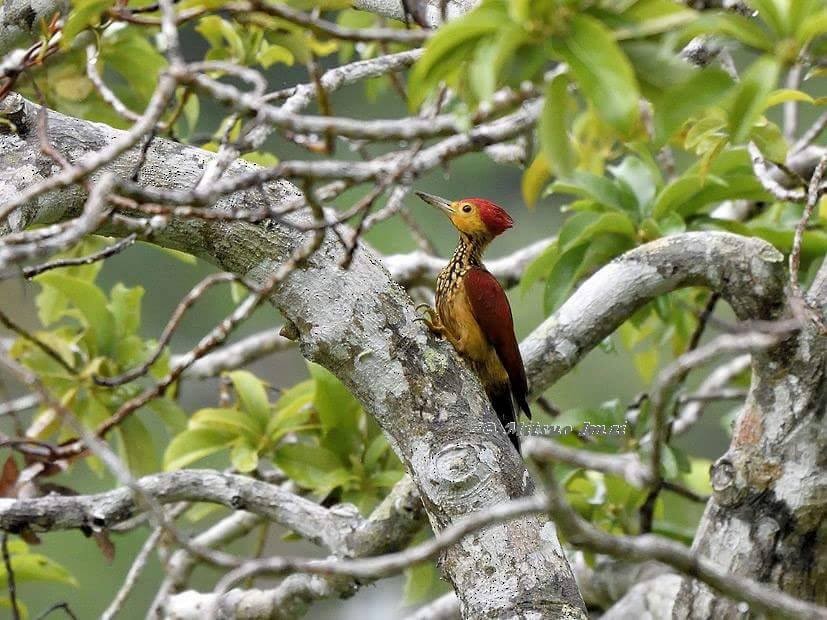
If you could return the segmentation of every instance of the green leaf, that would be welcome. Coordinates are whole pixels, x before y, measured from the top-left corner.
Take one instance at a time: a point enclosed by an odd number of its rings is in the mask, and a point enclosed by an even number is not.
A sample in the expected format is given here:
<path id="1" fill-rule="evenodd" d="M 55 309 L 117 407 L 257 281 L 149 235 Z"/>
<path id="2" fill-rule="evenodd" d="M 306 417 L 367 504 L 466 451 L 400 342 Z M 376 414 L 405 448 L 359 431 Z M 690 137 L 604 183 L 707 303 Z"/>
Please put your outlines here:
<path id="1" fill-rule="evenodd" d="M 348 482 L 352 477 L 350 473 L 344 469 L 342 461 L 333 452 L 322 447 L 308 444 L 287 444 L 279 447 L 275 455 L 275 463 L 285 474 L 299 485 L 320 492 L 327 492 Z"/>
<path id="2" fill-rule="evenodd" d="M 723 70 L 715 67 L 709 67 L 695 73 L 686 81 L 666 91 L 655 103 L 655 114 L 656 144 L 661 145 L 666 142 L 685 121 L 697 112 L 719 101 L 733 84 L 732 78 Z"/>
<path id="3" fill-rule="evenodd" d="M 772 161 L 779 162 L 785 162 L 788 150 L 788 144 L 780 128 L 775 123 L 767 122 L 759 123 L 752 128 L 750 135 L 750 139 L 755 142 L 759 149 L 765 157 Z"/>
<path id="4" fill-rule="evenodd" d="M 719 13 L 699 16 L 694 23 L 683 30 L 681 39 L 687 41 L 696 36 L 719 34 L 734 38 L 744 44 L 759 50 L 772 51 L 777 38 L 761 26 L 760 22 L 744 16 L 732 13 Z"/>
<path id="5" fill-rule="evenodd" d="M 549 314 L 556 310 L 568 296 L 576 282 L 594 268 L 601 266 L 633 245 L 633 239 L 626 232 L 619 234 L 612 232 L 600 232 L 581 236 L 580 238 L 589 240 L 573 247 L 565 252 L 556 263 L 547 280 L 544 299 L 544 310 Z M 614 225 L 610 222 L 604 222 L 606 231 L 612 230 Z M 595 230 L 600 228 L 600 222 L 593 225 Z M 614 216 L 618 214 L 604 214 L 603 219 L 607 216 Z"/>
<path id="6" fill-rule="evenodd" d="M 28 608 L 18 597 L 16 600 L 17 607 L 20 613 L 22 620 L 27 620 L 30 616 Z M 11 610 L 12 606 L 12 602 L 10 598 L 5 596 L 0 596 L 0 608 L 5 608 Z"/>
<path id="7" fill-rule="evenodd" d="M 631 20 L 630 25 L 615 29 L 614 34 L 617 40 L 646 37 L 671 31 L 692 21 L 697 18 L 697 12 L 685 8 L 669 0 L 640 0 L 633 3 L 631 7 L 623 12 L 623 20 Z"/>
<path id="8" fill-rule="evenodd" d="M 73 2 L 73 7 L 68 16 L 62 29 L 61 48 L 68 49 L 71 43 L 77 35 L 88 27 L 98 25 L 104 12 L 105 12 L 114 5 L 114 0 L 80 0 Z"/>
<path id="9" fill-rule="evenodd" d="M 239 440 L 234 444 L 230 454 L 230 459 L 233 466 L 236 470 L 242 473 L 248 473 L 254 471 L 258 464 L 258 454 L 255 448 L 243 440 Z"/>
<path id="10" fill-rule="evenodd" d="M 265 428 L 270 417 L 270 406 L 264 386 L 262 382 L 250 372 L 241 370 L 228 373 L 230 378 L 242 404 L 242 408 L 252 416 L 259 422 L 261 428 Z"/>
<path id="11" fill-rule="evenodd" d="M 721 183 L 708 183 L 691 197 L 677 207 L 676 212 L 683 217 L 697 213 L 706 207 L 730 199 L 759 200 L 767 200 L 769 196 L 755 176 L 749 172 L 744 174 L 731 174 L 723 179 Z"/>
<path id="12" fill-rule="evenodd" d="M 405 583 L 403 593 L 403 605 L 412 605 L 426 601 L 431 599 L 434 592 L 440 583 L 439 573 L 435 565 L 432 561 L 425 561 L 417 564 L 405 570 Z"/>
<path id="13" fill-rule="evenodd" d="M 588 243 L 583 243 L 563 253 L 556 263 L 547 280 L 544 298 L 544 307 L 546 314 L 551 314 L 565 299 L 572 288 L 588 248 Z"/>
<path id="14" fill-rule="evenodd" d="M 681 210 L 681 206 L 690 198 L 699 192 L 705 183 L 710 183 L 725 186 L 724 182 L 714 177 L 708 176 L 704 179 L 696 174 L 688 174 L 673 180 L 659 193 L 655 200 L 652 215 L 655 220 L 659 220 L 672 213 Z"/>
<path id="15" fill-rule="evenodd" d="M 388 470 L 375 473 L 370 476 L 370 481 L 374 486 L 382 488 L 391 488 L 401 479 L 404 474 L 404 471 L 396 469 Z"/>
<path id="16" fill-rule="evenodd" d="M 236 409 L 222 408 L 206 408 L 198 411 L 192 415 L 189 424 L 190 429 L 214 429 L 230 435 L 243 437 L 253 442 L 257 442 L 262 436 L 264 425 L 260 423 L 258 419 L 251 415 L 246 411 L 240 411 Z"/>
<path id="17" fill-rule="evenodd" d="M 760 17 L 775 33 L 779 38 L 791 34 L 788 8 L 791 0 L 754 0 L 750 0 L 750 4 L 757 10 Z M 793 0 L 792 1 L 797 2 L 802 0 Z"/>
<path id="18" fill-rule="evenodd" d="M 312 379 L 308 379 L 299 383 L 284 391 L 275 404 L 277 416 L 283 411 L 294 408 L 302 408 L 312 403 L 316 388 L 315 383 Z"/>
<path id="19" fill-rule="evenodd" d="M 636 231 L 634 224 L 626 214 L 614 212 L 605 213 L 581 212 L 567 219 L 558 236 L 558 243 L 562 253 L 589 240 L 597 234 L 610 233 L 622 235 L 631 239 L 635 239 Z"/>
<path id="20" fill-rule="evenodd" d="M 788 89 L 778 89 L 772 92 L 769 96 L 766 103 L 767 108 L 787 102 L 805 102 L 814 105 L 816 102 L 814 98 L 807 93 L 796 89 Z"/>
<path id="21" fill-rule="evenodd" d="M 386 439 L 382 434 L 378 434 L 366 448 L 363 461 L 366 469 L 374 469 L 378 464 L 380 458 L 389 450 L 389 445 Z"/>
<path id="22" fill-rule="evenodd" d="M 652 381 L 656 372 L 660 356 L 658 349 L 652 346 L 634 354 L 633 358 L 633 362 L 636 369 L 641 378 L 647 383 Z"/>
<path id="23" fill-rule="evenodd" d="M 533 161 L 523 174 L 521 182 L 521 190 L 524 201 L 529 208 L 534 207 L 546 183 L 551 176 L 551 172 L 549 164 L 545 154 L 541 152 L 537 155 Z"/>
<path id="24" fill-rule="evenodd" d="M 115 323 L 113 317 L 108 308 L 108 301 L 103 293 L 96 285 L 78 278 L 51 271 L 38 276 L 34 279 L 41 285 L 54 288 L 67 297 L 79 310 L 83 316 L 85 325 L 94 336 L 94 341 L 97 345 L 97 351 L 101 353 L 107 353 L 111 350 L 115 332 Z"/>
<path id="25" fill-rule="evenodd" d="M 141 322 L 141 301 L 145 290 L 139 286 L 128 288 L 121 283 L 116 283 L 111 292 L 111 301 L 108 307 L 114 319 L 117 337 L 122 338 L 137 332 Z"/>
<path id="26" fill-rule="evenodd" d="M 567 112 L 575 105 L 568 93 L 568 78 L 564 75 L 557 75 L 549 83 L 546 90 L 546 98 L 543 111 L 539 121 L 539 133 L 544 156 L 550 167 L 558 177 L 568 177 L 572 172 L 575 166 L 575 155 L 567 131 Z"/>
<path id="27" fill-rule="evenodd" d="M 257 62 L 265 68 L 267 68 L 276 63 L 281 63 L 291 67 L 294 62 L 294 55 L 286 48 L 279 45 L 270 45 L 265 41 L 256 56 Z"/>
<path id="28" fill-rule="evenodd" d="M 197 265 L 197 259 L 194 255 L 169 248 L 150 244 L 146 244 L 158 251 L 182 263 L 190 265 Z"/>
<path id="29" fill-rule="evenodd" d="M 166 61 L 164 57 L 145 36 L 130 28 L 126 28 L 117 32 L 115 36 L 106 36 L 102 38 L 101 58 L 107 70 L 114 69 L 129 86 L 122 95 L 125 103 L 141 110 L 145 106 L 155 89 L 160 71 L 166 67 Z M 136 65 L 141 67 L 140 71 L 135 70 Z"/>
<path id="30" fill-rule="evenodd" d="M 499 2 L 494 5 L 487 4 L 477 8 L 463 17 L 449 22 L 441 27 L 433 37 L 426 44 L 424 53 L 414 66 L 409 76 L 409 105 L 412 110 L 416 110 L 438 83 L 457 71 L 464 61 L 469 60 L 476 46 L 481 39 L 497 33 L 507 21 L 508 17 Z"/>
<path id="31" fill-rule="evenodd" d="M 155 472 L 158 468 L 157 456 L 152 437 L 146 427 L 137 416 L 133 414 L 124 419 L 118 426 L 116 430 L 116 436 L 118 441 L 120 452 L 123 456 L 131 474 L 136 477 Z"/>
<path id="32" fill-rule="evenodd" d="M 567 193 L 590 199 L 608 208 L 621 212 L 636 212 L 636 201 L 634 196 L 628 191 L 618 186 L 609 179 L 586 172 L 577 170 L 566 181 L 557 181 L 550 186 L 549 191 L 553 193 Z"/>
<path id="33" fill-rule="evenodd" d="M 806 45 L 815 38 L 827 33 L 827 8 L 803 21 L 796 29 L 796 39 L 801 46 Z"/>
<path id="34" fill-rule="evenodd" d="M 186 129 L 190 134 L 194 132 L 197 126 L 200 113 L 200 103 L 198 97 L 194 93 L 190 93 L 184 105 L 183 112 L 183 118 L 186 122 Z"/>
<path id="35" fill-rule="evenodd" d="M 186 414 L 183 410 L 175 401 L 168 397 L 152 399 L 146 406 L 152 410 L 160 417 L 164 424 L 171 433 L 176 434 L 182 431 L 186 428 L 188 420 Z"/>
<path id="36" fill-rule="evenodd" d="M 658 187 L 662 182 L 660 177 L 655 175 L 650 167 L 637 157 L 627 156 L 617 166 L 609 166 L 609 170 L 615 178 L 617 183 L 624 187 L 636 200 L 638 213 L 647 213 Z"/>
<path id="37" fill-rule="evenodd" d="M 581 88 L 604 120 L 624 135 L 629 135 L 638 123 L 640 93 L 631 63 L 616 43 L 612 34 L 599 20 L 579 12 L 573 16 L 567 36 L 552 40 L 552 47 L 569 65 Z"/>
<path id="38" fill-rule="evenodd" d="M 661 463 L 661 469 L 664 476 L 668 479 L 674 479 L 680 473 L 677 459 L 674 451 L 672 447 L 668 445 L 664 445 L 661 452 L 662 456 Z"/>
<path id="39" fill-rule="evenodd" d="M 520 291 L 524 294 L 536 282 L 547 277 L 559 257 L 559 245 L 555 240 L 536 258 L 527 266 L 520 283 Z"/>
<path id="40" fill-rule="evenodd" d="M 258 151 L 246 153 L 242 156 L 242 159 L 263 167 L 272 167 L 278 164 L 278 158 L 274 155 L 270 153 Z M 231 286 L 233 291 L 243 289 L 245 294 L 248 289 L 241 284 L 234 281 Z M 239 302 L 243 297 L 243 295 L 239 297 Z"/>
<path id="41" fill-rule="evenodd" d="M 168 446 L 164 455 L 164 470 L 168 471 L 182 468 L 196 461 L 229 447 L 232 436 L 225 432 L 213 429 L 191 429 L 183 432 L 175 437 Z"/>
<path id="42" fill-rule="evenodd" d="M 61 583 L 75 587 L 79 585 L 74 576 L 65 568 L 53 560 L 43 555 L 25 552 L 10 553 L 10 562 L 16 583 L 36 581 L 43 581 Z M 8 577 L 4 563 L 0 563 L 0 586 L 6 587 Z"/>
<path id="43" fill-rule="evenodd" d="M 792 0 L 789 5 L 789 20 L 791 33 L 795 34 L 797 38 L 802 35 L 804 28 L 827 15 L 823 0 Z M 799 42 L 807 42 L 809 39 L 805 37 L 799 38 Z M 822 27 L 827 26 L 825 23 Z"/>
<path id="44" fill-rule="evenodd" d="M 743 143 L 749 134 L 754 123 L 766 108 L 769 95 L 773 90 L 777 82 L 780 71 L 780 63 L 773 57 L 765 56 L 754 62 L 744 74 L 736 87 L 735 96 L 729 111 L 729 132 L 733 143 L 738 144 Z"/>
<path id="45" fill-rule="evenodd" d="M 322 427 L 326 432 L 338 427 L 350 431 L 356 431 L 360 406 L 358 402 L 338 379 L 324 367 L 312 363 L 307 365 L 315 383 L 316 389 L 314 399 L 314 404 L 319 416 Z"/>

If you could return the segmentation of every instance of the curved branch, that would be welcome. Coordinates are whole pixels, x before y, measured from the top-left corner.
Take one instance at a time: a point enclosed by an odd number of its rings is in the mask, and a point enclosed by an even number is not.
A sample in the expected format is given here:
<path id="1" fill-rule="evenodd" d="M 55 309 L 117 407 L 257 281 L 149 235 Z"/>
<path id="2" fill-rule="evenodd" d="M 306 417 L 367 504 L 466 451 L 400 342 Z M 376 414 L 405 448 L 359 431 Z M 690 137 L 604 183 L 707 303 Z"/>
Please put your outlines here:
<path id="1" fill-rule="evenodd" d="M 532 393 L 538 395 L 569 371 L 589 352 L 641 307 L 659 295 L 690 286 L 704 286 L 721 293 L 740 319 L 773 319 L 784 307 L 784 257 L 765 241 L 722 232 L 687 232 L 663 238 L 630 251 L 605 266 L 583 283 L 555 314 L 533 331 L 520 345 Z"/>

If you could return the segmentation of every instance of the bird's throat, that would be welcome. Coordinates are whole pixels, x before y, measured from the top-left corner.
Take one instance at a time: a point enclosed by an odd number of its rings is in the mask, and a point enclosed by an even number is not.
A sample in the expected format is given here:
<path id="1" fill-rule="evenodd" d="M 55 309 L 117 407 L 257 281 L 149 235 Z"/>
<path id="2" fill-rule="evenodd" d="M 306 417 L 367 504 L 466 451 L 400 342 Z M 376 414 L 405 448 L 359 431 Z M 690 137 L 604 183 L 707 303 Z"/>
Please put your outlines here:
<path id="1" fill-rule="evenodd" d="M 449 297 L 460 286 L 462 279 L 469 269 L 482 266 L 482 255 L 488 243 L 487 239 L 465 233 L 460 233 L 459 243 L 445 268 L 441 271 L 437 279 L 437 286 L 436 295 L 438 308 L 442 299 Z"/>
<path id="2" fill-rule="evenodd" d="M 449 262 L 451 264 L 461 267 L 481 266 L 483 253 L 489 242 L 487 239 L 479 236 L 470 235 L 466 233 L 460 233 L 459 242 Z"/>

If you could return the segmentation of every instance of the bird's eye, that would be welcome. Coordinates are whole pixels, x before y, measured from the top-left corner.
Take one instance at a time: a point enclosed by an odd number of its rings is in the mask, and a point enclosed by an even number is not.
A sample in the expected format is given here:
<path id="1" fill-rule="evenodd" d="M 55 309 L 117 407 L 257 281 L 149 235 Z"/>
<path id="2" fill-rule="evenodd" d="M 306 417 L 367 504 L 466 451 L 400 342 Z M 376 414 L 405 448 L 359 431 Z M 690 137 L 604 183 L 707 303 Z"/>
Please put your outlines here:
<path id="1" fill-rule="evenodd" d="M 472 210 L 472 206 L 468 204 L 466 204 L 462 207 L 462 211 L 465 213 L 470 213 Z"/>

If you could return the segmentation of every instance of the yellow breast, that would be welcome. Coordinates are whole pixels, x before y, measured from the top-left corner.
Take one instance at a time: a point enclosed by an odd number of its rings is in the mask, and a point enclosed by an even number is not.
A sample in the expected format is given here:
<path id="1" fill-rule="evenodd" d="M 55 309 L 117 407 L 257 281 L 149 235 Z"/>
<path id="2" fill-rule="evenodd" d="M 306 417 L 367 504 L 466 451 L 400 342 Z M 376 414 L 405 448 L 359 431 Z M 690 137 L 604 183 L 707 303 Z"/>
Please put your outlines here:
<path id="1" fill-rule="evenodd" d="M 494 348 L 489 342 L 474 316 L 461 279 L 455 286 L 445 287 L 437 293 L 436 308 L 443 326 L 450 332 L 453 345 L 461 356 L 468 360 L 484 385 L 505 383 L 508 379 L 507 374 Z"/>

